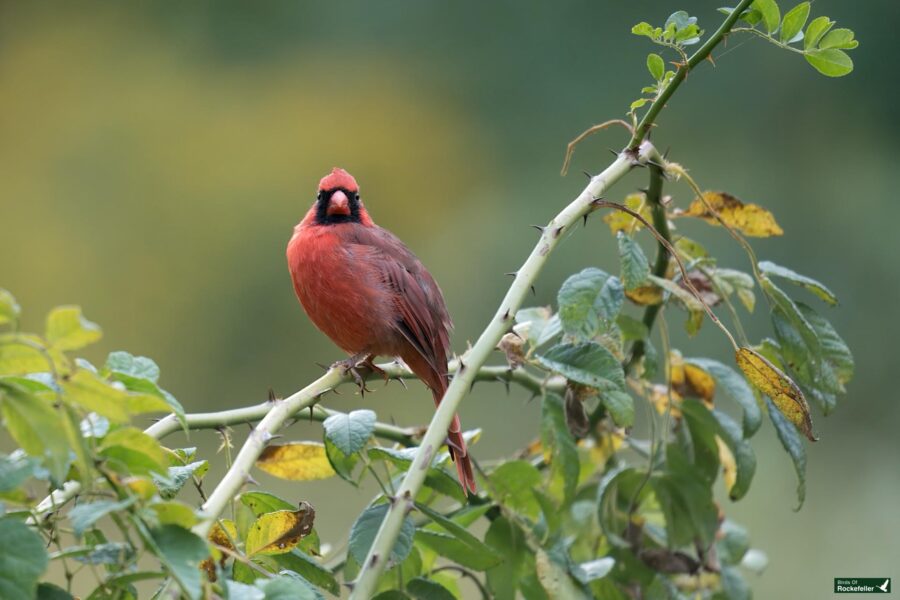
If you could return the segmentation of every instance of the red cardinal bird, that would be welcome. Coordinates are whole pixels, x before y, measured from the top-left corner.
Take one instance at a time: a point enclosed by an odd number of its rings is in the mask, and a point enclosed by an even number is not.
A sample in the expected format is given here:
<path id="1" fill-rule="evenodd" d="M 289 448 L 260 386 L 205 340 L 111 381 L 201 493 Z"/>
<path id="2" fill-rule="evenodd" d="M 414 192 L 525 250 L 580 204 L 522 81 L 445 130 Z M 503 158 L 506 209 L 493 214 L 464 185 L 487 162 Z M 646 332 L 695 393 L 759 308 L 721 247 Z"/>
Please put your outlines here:
<path id="1" fill-rule="evenodd" d="M 448 386 L 449 333 L 452 325 L 442 294 L 436 282 L 416 256 L 394 235 L 374 223 L 363 205 L 356 180 L 343 169 L 335 168 L 319 182 L 317 199 L 298 225 L 287 247 L 287 261 L 297 296 L 312 322 L 336 344 L 351 356 L 338 364 L 349 370 L 361 364 L 373 368 L 372 359 L 378 355 L 399 357 L 432 391 L 435 404 L 439 404 Z M 448 432 L 447 443 L 464 490 L 476 491 L 472 467 L 462 435 L 459 417 L 455 415 Z"/>

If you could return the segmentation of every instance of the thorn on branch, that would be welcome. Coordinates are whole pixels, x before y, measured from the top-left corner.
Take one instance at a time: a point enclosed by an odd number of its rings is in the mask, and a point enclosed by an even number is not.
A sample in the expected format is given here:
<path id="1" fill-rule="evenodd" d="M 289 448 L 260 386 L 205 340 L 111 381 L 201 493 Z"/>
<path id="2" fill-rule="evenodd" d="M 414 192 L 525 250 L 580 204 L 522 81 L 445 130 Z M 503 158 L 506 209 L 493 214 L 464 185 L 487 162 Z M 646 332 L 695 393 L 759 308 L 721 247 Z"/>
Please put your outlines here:
<path id="1" fill-rule="evenodd" d="M 594 177 L 595 176 L 586 171 L 582 171 L 585 176 L 590 180 L 592 180 Z"/>
<path id="2" fill-rule="evenodd" d="M 268 393 L 268 401 L 272 403 L 274 403 L 281 399 L 279 398 L 278 398 L 273 388 L 269 386 Z"/>
<path id="3" fill-rule="evenodd" d="M 563 231 L 564 230 L 564 226 L 559 226 L 561 227 L 558 227 L 554 230 L 553 235 L 554 238 L 558 238 Z"/>
<path id="4" fill-rule="evenodd" d="M 588 219 L 589 213 L 585 213 L 583 216 L 583 227 L 587 227 L 586 226 Z"/>
<path id="5" fill-rule="evenodd" d="M 370 568 L 374 568 L 377 563 L 379 559 L 379 555 L 377 554 L 373 554 L 369 565 Z"/>
<path id="6" fill-rule="evenodd" d="M 542 234 L 544 233 L 546 227 L 534 224 L 530 226 L 536 229 Z"/>
<path id="7" fill-rule="evenodd" d="M 536 296 L 536 290 L 534 285 L 532 284 L 530 287 L 531 291 L 534 296 Z"/>
<path id="8" fill-rule="evenodd" d="M 607 150 L 615 156 L 618 157 L 620 152 L 610 148 L 607 148 Z"/>
<path id="9" fill-rule="evenodd" d="M 510 271 L 512 272 L 508 272 L 504 273 L 504 275 L 509 276 L 516 277 L 518 272 L 516 271 Z"/>

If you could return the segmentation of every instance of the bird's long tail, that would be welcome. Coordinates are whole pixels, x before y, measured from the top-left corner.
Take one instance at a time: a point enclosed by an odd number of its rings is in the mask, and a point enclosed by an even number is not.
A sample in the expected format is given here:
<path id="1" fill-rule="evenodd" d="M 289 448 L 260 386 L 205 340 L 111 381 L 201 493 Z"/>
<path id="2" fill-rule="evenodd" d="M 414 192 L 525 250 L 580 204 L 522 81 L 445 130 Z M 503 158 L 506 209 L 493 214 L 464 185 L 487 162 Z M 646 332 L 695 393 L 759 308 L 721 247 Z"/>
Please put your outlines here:
<path id="1" fill-rule="evenodd" d="M 472 464 L 468 453 L 466 444 L 462 434 L 462 430 L 459 417 L 455 414 L 448 430 L 447 438 L 450 454 L 455 463 L 460 483 L 465 491 L 469 491 L 473 494 L 477 493 Z M 432 389 L 436 408 L 439 404 L 443 396 L 444 390 Z"/>
<path id="2" fill-rule="evenodd" d="M 476 493 L 476 484 L 471 461 L 462 432 L 459 416 L 455 414 L 447 432 L 447 442 L 451 457 L 455 463 L 460 483 L 464 491 Z M 431 362 L 426 359 L 418 352 L 411 351 L 400 355 L 410 369 L 431 389 L 436 407 L 440 404 L 449 383 L 448 373 L 436 371 Z"/>

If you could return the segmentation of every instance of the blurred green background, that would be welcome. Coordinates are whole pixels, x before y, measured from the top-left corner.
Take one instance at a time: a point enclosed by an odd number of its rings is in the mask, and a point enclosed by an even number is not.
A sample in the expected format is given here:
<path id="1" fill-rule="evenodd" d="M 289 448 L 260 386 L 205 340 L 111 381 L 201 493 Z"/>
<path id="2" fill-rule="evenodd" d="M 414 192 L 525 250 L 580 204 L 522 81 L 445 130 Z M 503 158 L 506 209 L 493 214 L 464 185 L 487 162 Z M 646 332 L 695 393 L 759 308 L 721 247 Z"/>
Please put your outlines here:
<path id="1" fill-rule="evenodd" d="M 413 247 L 441 284 L 456 324 L 454 348 L 461 352 L 486 324 L 508 284 L 502 273 L 516 269 L 535 241 L 529 224 L 545 222 L 582 189 L 581 169 L 598 172 L 627 139 L 614 129 L 583 144 L 567 179 L 558 176 L 565 143 L 592 123 L 621 116 L 649 79 L 643 64 L 650 45 L 628 32 L 636 21 L 662 22 L 674 9 L 688 9 L 708 31 L 720 21 L 716 2 L 672 2 L 476 3 L 303 3 L 288 2 L 0 3 L 0 282 L 25 306 L 25 329 L 38 330 L 49 307 L 75 302 L 104 327 L 105 339 L 86 354 L 100 364 L 109 350 L 124 349 L 154 358 L 163 369 L 162 383 L 192 412 L 261 402 L 270 386 L 285 396 L 321 373 L 315 363 L 342 359 L 338 350 L 311 326 L 295 300 L 284 260 L 284 244 L 314 198 L 316 183 L 332 166 L 344 166 L 358 178 L 370 214 Z M 900 4 L 887 0 L 850 3 L 822 0 L 812 8 L 857 31 L 856 70 L 843 80 L 822 78 L 800 57 L 737 35 L 691 76 L 663 114 L 653 139 L 707 188 L 722 189 L 772 208 L 787 235 L 753 242 L 759 255 L 827 282 L 843 302 L 826 312 L 857 355 L 858 373 L 833 417 L 813 416 L 822 441 L 809 448 L 808 501 L 795 514 L 795 476 L 770 427 L 754 440 L 760 467 L 748 498 L 725 508 L 771 557 L 767 572 L 751 579 L 759 598 L 821 598 L 830 594 L 835 576 L 895 576 L 900 540 L 899 408 L 895 397 L 900 279 L 896 166 L 899 156 L 897 52 L 890 49 Z M 539 406 L 522 392 L 481 383 L 462 406 L 463 424 L 485 431 L 474 452 L 483 459 L 511 454 L 536 434 Z M 338 543 L 373 490 L 329 481 L 288 485 L 259 474 L 260 483 L 287 497 L 309 500 L 317 509 L 322 537 Z M 590 264 L 617 271 L 615 244 L 597 218 L 562 245 L 538 283 L 536 303 L 550 303 L 565 276 Z M 418 383 L 405 390 L 394 384 L 362 399 L 349 392 L 325 399 L 330 408 L 373 407 L 384 421 L 425 424 L 433 410 L 430 396 Z M 720 229 L 685 223 L 683 231 L 704 241 L 725 265 L 747 269 L 746 257 Z M 728 361 L 730 348 L 710 324 L 689 344 L 671 313 L 676 344 L 688 355 L 708 354 Z M 645 184 L 646 173 L 638 171 L 612 191 L 614 200 Z M 753 340 L 770 332 L 764 307 L 748 322 Z M 289 438 L 318 438 L 319 428 L 300 424 L 287 432 Z M 218 440 L 201 432 L 190 440 L 211 455 Z M 682 206 L 691 198 L 686 185 L 668 187 Z M 225 461 L 220 456 L 209 478 L 214 481 Z"/>

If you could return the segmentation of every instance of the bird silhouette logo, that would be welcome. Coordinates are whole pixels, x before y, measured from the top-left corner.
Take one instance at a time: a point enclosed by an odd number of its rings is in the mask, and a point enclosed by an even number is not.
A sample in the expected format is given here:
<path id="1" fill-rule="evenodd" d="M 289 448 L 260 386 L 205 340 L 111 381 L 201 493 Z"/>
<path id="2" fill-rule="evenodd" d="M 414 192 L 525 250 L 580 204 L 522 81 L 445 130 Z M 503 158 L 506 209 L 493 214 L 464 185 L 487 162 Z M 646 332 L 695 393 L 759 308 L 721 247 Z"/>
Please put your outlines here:
<path id="1" fill-rule="evenodd" d="M 883 592 L 888 593 L 890 584 L 890 578 L 886 579 L 882 585 L 878 586 L 875 586 Z"/>

